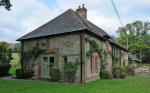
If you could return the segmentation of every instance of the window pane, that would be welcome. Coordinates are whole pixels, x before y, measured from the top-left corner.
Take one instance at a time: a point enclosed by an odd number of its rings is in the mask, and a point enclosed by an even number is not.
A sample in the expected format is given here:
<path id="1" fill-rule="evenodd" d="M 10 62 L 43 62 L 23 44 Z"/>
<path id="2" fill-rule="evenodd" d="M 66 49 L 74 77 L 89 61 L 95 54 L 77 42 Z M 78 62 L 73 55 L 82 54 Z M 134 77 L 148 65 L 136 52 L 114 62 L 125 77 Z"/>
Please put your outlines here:
<path id="1" fill-rule="evenodd" d="M 50 67 L 53 67 L 54 65 L 54 57 L 49 57 L 49 61 Z"/>
<path id="2" fill-rule="evenodd" d="M 64 63 L 67 63 L 68 61 L 68 60 L 67 56 L 64 56 Z"/>
<path id="3" fill-rule="evenodd" d="M 45 62 L 49 59 L 47 57 L 43 57 L 43 61 Z"/>

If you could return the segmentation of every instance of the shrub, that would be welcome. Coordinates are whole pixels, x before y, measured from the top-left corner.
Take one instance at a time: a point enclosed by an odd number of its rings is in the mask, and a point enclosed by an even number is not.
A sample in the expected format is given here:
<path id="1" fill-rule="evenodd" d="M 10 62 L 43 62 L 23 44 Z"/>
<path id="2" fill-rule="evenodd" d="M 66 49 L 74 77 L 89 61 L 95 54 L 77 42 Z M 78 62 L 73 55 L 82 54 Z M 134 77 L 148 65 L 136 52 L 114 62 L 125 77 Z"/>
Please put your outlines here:
<path id="1" fill-rule="evenodd" d="M 51 80 L 54 81 L 60 81 L 61 77 L 61 73 L 59 69 L 57 68 L 50 68 L 50 72 Z"/>
<path id="2" fill-rule="evenodd" d="M 128 75 L 124 72 L 120 73 L 120 76 L 118 76 L 122 79 L 123 79 Z"/>
<path id="3" fill-rule="evenodd" d="M 16 72 L 16 77 L 19 79 L 30 79 L 32 76 L 33 78 L 34 72 L 33 70 L 29 70 L 17 69 Z"/>
<path id="4" fill-rule="evenodd" d="M 112 73 L 109 71 L 105 69 L 101 69 L 100 74 L 100 78 L 103 79 L 112 79 Z"/>
<path id="5" fill-rule="evenodd" d="M 11 67 L 12 66 L 8 63 L 0 63 L 0 76 L 4 76 L 9 75 L 9 71 Z"/>
<path id="6" fill-rule="evenodd" d="M 134 75 L 134 68 L 127 66 L 129 67 L 125 67 L 125 72 L 129 75 Z"/>
<path id="7" fill-rule="evenodd" d="M 34 73 L 34 71 L 32 70 L 23 70 L 23 78 L 26 79 L 31 79 L 29 78 L 33 77 Z"/>
<path id="8" fill-rule="evenodd" d="M 123 72 L 125 72 L 125 69 L 122 67 L 114 67 L 112 71 L 113 75 L 113 77 L 118 78 L 120 78 L 120 74 Z"/>
<path id="9" fill-rule="evenodd" d="M 23 79 L 23 70 L 21 69 L 16 69 L 16 78 L 21 79 Z"/>
<path id="10" fill-rule="evenodd" d="M 115 78 L 119 78 L 124 79 L 127 75 L 127 73 L 126 72 L 130 69 L 127 69 L 123 67 L 114 67 L 112 73 L 113 71 L 113 75 Z"/>
<path id="11" fill-rule="evenodd" d="M 77 63 L 69 62 L 67 63 L 65 63 L 64 68 L 64 72 L 67 76 L 70 82 L 74 82 L 76 73 L 77 73 Z"/>

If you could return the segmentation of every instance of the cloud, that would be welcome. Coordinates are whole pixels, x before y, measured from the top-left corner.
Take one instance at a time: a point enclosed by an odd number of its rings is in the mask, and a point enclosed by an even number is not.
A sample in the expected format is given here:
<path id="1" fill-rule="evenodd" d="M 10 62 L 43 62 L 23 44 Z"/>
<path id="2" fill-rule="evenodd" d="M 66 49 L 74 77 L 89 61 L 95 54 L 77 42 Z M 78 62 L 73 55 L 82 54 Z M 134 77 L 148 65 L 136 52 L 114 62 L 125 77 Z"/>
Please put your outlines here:
<path id="1" fill-rule="evenodd" d="M 2 8 L 0 10 L 0 40 L 5 40 L 9 42 L 15 42 L 16 39 L 22 36 L 44 24 L 68 9 L 71 8 L 75 10 L 79 5 L 82 5 L 82 3 L 85 3 L 85 7 L 87 7 L 88 11 L 88 19 L 103 29 L 107 32 L 112 35 L 116 35 L 116 32 L 115 32 L 120 25 L 120 24 L 117 18 L 110 0 L 10 0 L 13 5 L 12 10 L 9 12 Z M 137 20 L 141 20 L 146 21 L 150 20 L 150 12 L 148 12 L 150 8 L 150 0 L 114 0 L 118 9 L 119 12 L 122 20 L 124 24 L 133 22 L 133 21 Z"/>
<path id="2" fill-rule="evenodd" d="M 13 6 L 11 11 L 9 12 L 5 10 L 0 10 L 0 13 L 2 13 L 2 15 L 0 15 L 0 34 L 0 40 L 5 40 L 5 38 L 7 42 L 15 42 L 15 40 L 25 34 L 26 34 L 31 31 L 35 29 L 41 25 L 43 25 L 43 24 L 56 16 L 58 12 L 58 10 L 53 8 L 53 10 L 46 6 L 45 3 L 42 2 L 37 0 L 12 0 L 12 2 Z"/>

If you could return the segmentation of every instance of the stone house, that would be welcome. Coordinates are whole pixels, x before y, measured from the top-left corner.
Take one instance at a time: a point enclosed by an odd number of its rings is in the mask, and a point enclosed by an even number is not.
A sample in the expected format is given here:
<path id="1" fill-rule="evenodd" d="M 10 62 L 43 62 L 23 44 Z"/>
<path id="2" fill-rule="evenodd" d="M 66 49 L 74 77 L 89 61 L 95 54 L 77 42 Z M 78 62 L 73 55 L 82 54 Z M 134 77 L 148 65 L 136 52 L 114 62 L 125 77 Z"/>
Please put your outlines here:
<path id="1" fill-rule="evenodd" d="M 33 48 L 36 44 L 38 42 L 40 47 L 46 50 L 45 52 L 40 54 L 40 58 L 39 56 L 36 61 L 37 61 L 35 65 L 34 63 L 35 77 L 42 79 L 46 79 L 50 77 L 49 74 L 49 69 L 48 65 L 59 68 L 61 70 L 62 74 L 62 80 L 66 79 L 63 73 L 64 69 L 64 63 L 67 62 L 74 62 L 78 59 L 80 63 L 78 66 L 78 68 L 75 80 L 77 82 L 88 82 L 100 79 L 99 74 L 101 66 L 100 65 L 101 63 L 100 58 L 97 53 L 93 53 L 91 58 L 87 57 L 87 53 L 90 49 L 90 43 L 85 39 L 87 38 L 96 43 L 101 49 L 106 51 L 106 66 L 108 70 L 111 70 L 112 66 L 117 66 L 115 65 L 123 66 L 127 66 L 128 64 L 128 50 L 124 48 L 115 42 L 113 40 L 110 35 L 109 35 L 103 30 L 89 21 L 88 22 L 87 15 L 87 9 L 83 6 L 76 9 L 76 12 L 71 9 L 68 10 L 52 20 L 31 32 L 16 40 L 21 42 L 22 51 L 26 51 Z M 31 68 L 31 65 L 30 61 L 26 63 L 27 68 Z M 118 60 L 114 59 L 114 56 L 118 57 Z M 105 53 L 101 53 L 102 56 Z M 24 63 L 21 64 L 24 65 Z"/>

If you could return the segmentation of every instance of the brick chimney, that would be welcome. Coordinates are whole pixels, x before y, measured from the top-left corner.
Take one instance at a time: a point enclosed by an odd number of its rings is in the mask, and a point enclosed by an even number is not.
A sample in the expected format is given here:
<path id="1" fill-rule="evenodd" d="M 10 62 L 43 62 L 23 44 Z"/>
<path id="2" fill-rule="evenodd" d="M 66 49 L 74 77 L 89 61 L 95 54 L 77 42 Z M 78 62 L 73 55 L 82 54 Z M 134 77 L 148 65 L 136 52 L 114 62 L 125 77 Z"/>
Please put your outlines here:
<path id="1" fill-rule="evenodd" d="M 77 10 L 76 8 L 76 11 L 78 14 L 86 19 L 87 19 L 87 10 L 84 6 L 84 4 L 82 4 L 82 8 L 80 5 L 78 8 Z"/>

